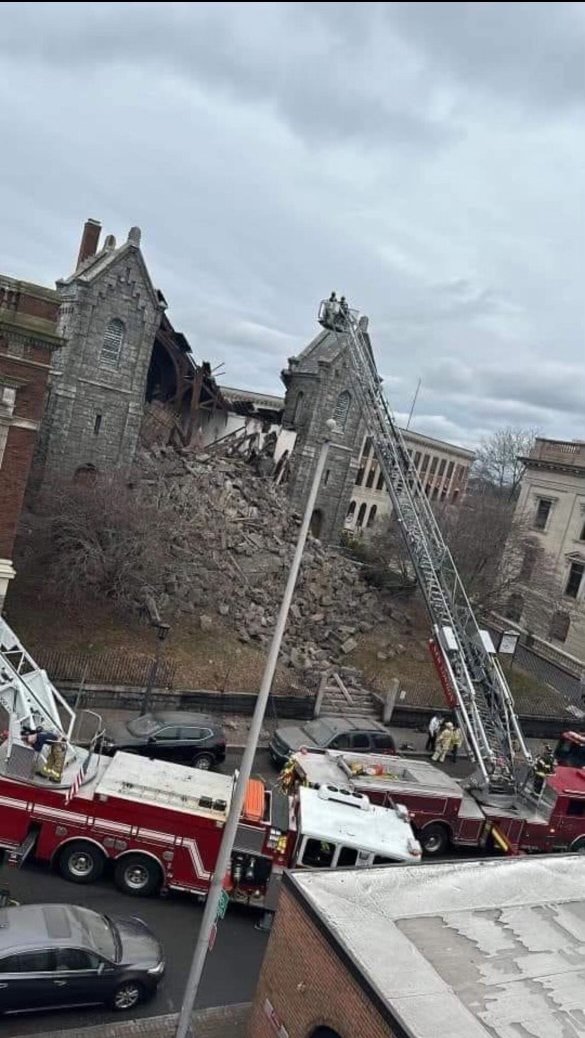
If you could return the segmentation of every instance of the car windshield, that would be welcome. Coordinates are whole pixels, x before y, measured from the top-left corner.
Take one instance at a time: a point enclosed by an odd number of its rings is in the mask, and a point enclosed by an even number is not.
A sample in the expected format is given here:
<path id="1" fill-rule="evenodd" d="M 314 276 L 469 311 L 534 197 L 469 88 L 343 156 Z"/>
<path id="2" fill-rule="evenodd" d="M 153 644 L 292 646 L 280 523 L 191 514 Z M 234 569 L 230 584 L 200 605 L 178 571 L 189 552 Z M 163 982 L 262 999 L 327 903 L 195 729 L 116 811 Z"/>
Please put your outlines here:
<path id="1" fill-rule="evenodd" d="M 161 723 L 151 715 L 146 715 L 128 723 L 127 727 L 131 734 L 138 736 L 148 736 L 153 734 L 161 728 Z"/>
<path id="2" fill-rule="evenodd" d="M 302 729 L 311 739 L 319 745 L 324 745 L 328 743 L 335 733 L 329 726 L 322 721 L 312 721 L 304 725 Z"/>
<path id="3" fill-rule="evenodd" d="M 107 916 L 94 913 L 89 917 L 84 913 L 82 922 L 89 942 L 98 953 L 111 961 L 119 961 L 121 952 L 121 942 L 116 927 Z"/>

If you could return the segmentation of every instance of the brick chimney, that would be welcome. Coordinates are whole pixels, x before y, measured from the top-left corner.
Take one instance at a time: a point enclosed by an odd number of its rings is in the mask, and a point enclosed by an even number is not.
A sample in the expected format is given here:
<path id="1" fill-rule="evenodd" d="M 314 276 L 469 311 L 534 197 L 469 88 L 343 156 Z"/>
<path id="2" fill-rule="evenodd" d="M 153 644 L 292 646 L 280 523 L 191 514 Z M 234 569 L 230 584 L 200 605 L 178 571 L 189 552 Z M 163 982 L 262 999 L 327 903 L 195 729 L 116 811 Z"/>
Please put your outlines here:
<path id="1" fill-rule="evenodd" d="M 76 269 L 78 269 L 85 260 L 96 254 L 101 230 L 101 223 L 93 219 L 87 219 L 83 229 Z"/>

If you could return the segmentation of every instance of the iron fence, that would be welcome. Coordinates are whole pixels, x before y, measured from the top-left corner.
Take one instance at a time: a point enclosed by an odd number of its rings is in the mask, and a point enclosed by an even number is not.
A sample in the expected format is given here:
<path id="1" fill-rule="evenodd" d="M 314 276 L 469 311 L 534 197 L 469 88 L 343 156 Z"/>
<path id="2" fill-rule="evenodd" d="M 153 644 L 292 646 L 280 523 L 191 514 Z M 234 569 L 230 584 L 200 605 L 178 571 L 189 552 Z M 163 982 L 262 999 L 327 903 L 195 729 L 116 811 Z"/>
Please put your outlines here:
<path id="1" fill-rule="evenodd" d="M 65 652 L 37 649 L 35 653 L 36 660 L 54 682 L 69 682 L 80 685 L 94 685 L 99 684 L 141 687 L 147 684 L 154 657 L 147 654 L 133 654 L 123 650 L 109 650 L 101 653 Z M 159 662 L 156 683 L 158 688 L 172 689 L 175 685 L 176 663 L 163 657 Z"/>

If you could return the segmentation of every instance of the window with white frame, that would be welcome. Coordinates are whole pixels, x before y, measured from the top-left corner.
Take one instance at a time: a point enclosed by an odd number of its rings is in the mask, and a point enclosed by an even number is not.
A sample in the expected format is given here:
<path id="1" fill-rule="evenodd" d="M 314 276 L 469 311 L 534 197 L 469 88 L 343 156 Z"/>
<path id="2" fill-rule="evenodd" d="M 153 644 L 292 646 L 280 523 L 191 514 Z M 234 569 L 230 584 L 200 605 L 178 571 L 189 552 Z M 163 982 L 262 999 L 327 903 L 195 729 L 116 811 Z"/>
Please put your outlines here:
<path id="1" fill-rule="evenodd" d="M 120 320 L 114 317 L 109 323 L 107 327 L 102 346 L 100 361 L 102 365 L 113 368 L 117 368 L 119 363 L 124 340 L 124 334 L 125 330 L 124 323 Z"/>
<path id="2" fill-rule="evenodd" d="M 10 425 L 10 419 L 13 415 L 16 398 L 16 389 L 12 386 L 0 384 L 0 467 L 1 467 L 8 437 Z"/>

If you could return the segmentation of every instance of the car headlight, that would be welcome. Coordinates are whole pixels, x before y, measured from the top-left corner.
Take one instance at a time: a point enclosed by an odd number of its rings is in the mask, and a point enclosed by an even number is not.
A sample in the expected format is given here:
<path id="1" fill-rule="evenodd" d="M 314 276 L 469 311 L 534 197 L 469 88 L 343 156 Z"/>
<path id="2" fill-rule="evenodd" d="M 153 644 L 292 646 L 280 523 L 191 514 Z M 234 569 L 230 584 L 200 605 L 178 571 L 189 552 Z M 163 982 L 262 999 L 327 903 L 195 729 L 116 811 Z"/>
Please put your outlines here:
<path id="1" fill-rule="evenodd" d="M 164 960 L 161 960 L 157 965 L 148 969 L 147 972 L 149 975 L 156 976 L 163 974 L 165 967 Z"/>

